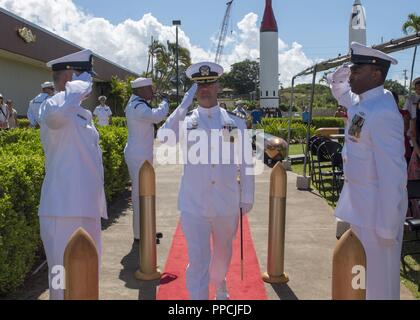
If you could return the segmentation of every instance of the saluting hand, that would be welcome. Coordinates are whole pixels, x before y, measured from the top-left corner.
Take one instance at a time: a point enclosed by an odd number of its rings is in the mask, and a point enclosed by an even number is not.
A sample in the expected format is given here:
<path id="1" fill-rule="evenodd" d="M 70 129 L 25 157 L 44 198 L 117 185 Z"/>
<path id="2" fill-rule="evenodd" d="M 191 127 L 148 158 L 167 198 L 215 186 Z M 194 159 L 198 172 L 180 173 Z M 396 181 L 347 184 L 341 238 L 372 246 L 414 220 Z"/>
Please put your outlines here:
<path id="1" fill-rule="evenodd" d="M 195 82 L 185 95 L 181 103 L 181 106 L 184 108 L 189 108 L 193 102 L 198 86 Z"/>
<path id="2" fill-rule="evenodd" d="M 341 83 L 348 82 L 350 75 L 350 68 L 346 65 L 342 65 L 344 66 L 340 66 L 334 73 L 328 75 L 327 78 L 329 84 L 333 83 L 338 84 L 336 83 Z"/>
<path id="3" fill-rule="evenodd" d="M 73 74 L 72 81 L 80 81 L 87 82 L 91 83 L 93 81 L 92 78 L 91 74 L 87 72 L 84 72 L 79 75 Z"/>

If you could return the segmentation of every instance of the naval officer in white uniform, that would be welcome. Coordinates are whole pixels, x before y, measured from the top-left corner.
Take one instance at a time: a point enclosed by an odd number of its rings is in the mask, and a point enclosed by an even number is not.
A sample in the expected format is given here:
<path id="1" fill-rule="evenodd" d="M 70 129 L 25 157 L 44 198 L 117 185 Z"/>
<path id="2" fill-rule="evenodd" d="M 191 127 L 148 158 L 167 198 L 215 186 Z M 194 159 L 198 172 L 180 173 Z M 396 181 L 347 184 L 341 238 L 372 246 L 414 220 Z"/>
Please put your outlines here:
<path id="1" fill-rule="evenodd" d="M 40 108 L 43 102 L 54 95 L 54 84 L 51 82 L 44 82 L 41 86 L 42 92 L 38 95 L 32 100 L 30 101 L 29 106 L 27 113 L 27 116 L 30 122 L 30 126 L 33 128 L 39 127 L 39 114 Z"/>
<path id="2" fill-rule="evenodd" d="M 169 102 L 165 97 L 158 108 L 154 108 L 148 103 L 154 98 L 152 79 L 144 78 L 139 78 L 131 82 L 131 86 L 133 90 L 133 94 L 130 99 L 126 108 L 126 114 L 128 129 L 128 141 L 125 150 L 125 158 L 132 183 L 133 222 L 133 228 L 134 238 L 137 242 L 140 236 L 139 197 L 139 171 L 146 160 L 153 165 L 153 150 L 155 135 L 155 125 L 163 121 L 169 113 Z"/>
<path id="3" fill-rule="evenodd" d="M 220 65 L 209 62 L 203 62 L 191 66 L 187 71 L 187 76 L 195 82 L 179 107 L 169 118 L 158 134 L 159 140 L 166 141 L 172 132 L 177 137 L 171 141 L 179 141 L 183 149 L 187 151 L 189 155 L 184 154 L 185 165 L 179 195 L 178 207 L 181 212 L 181 224 L 188 244 L 189 264 L 187 271 L 187 287 L 192 300 L 209 300 L 209 283 L 214 284 L 217 289 L 216 299 L 225 300 L 229 298 L 225 280 L 232 257 L 232 242 L 237 232 L 241 207 L 245 215 L 251 211 L 254 203 L 254 182 L 251 144 L 246 132 L 246 121 L 242 118 L 218 106 L 217 95 L 220 89 L 218 81 L 224 70 Z M 189 109 L 197 90 L 198 108 L 189 113 Z M 194 152 L 197 136 L 200 136 L 199 152 Z M 234 161 L 234 155 L 239 156 L 240 161 Z M 211 238 L 213 242 L 213 253 L 211 249 Z M 240 175 L 241 186 L 237 183 Z M 248 156 L 245 160 L 245 152 L 249 152 Z M 199 160 L 192 157 L 198 154 Z M 227 151 L 222 149 L 227 145 Z M 224 146 L 221 141 L 227 142 Z"/>
<path id="4" fill-rule="evenodd" d="M 352 228 L 363 244 L 367 258 L 366 283 L 367 299 L 400 299 L 400 256 L 402 244 L 404 222 L 408 204 L 407 195 L 407 166 L 404 157 L 404 127 L 402 118 L 391 93 L 384 89 L 384 83 L 391 64 L 398 64 L 395 59 L 381 52 L 357 43 L 352 43 L 351 67 L 341 66 L 329 79 L 333 94 L 340 105 L 347 107 L 348 117 L 345 146 L 343 152 L 345 183 L 336 210 L 337 218 L 349 222 Z"/>
<path id="5" fill-rule="evenodd" d="M 59 300 L 64 299 L 64 292 L 54 279 L 57 268 L 63 267 L 63 255 L 68 242 L 73 233 L 80 227 L 84 228 L 94 240 L 98 250 L 99 262 L 101 257 L 101 218 L 107 218 L 107 212 L 104 188 L 104 176 L 102 160 L 102 154 L 99 144 L 99 135 L 93 124 L 91 112 L 81 107 L 81 102 L 88 97 L 92 89 L 92 52 L 88 49 L 52 61 L 47 64 L 53 71 L 54 84 L 57 92 L 54 96 L 44 102 L 40 111 L 41 137 L 45 155 L 46 176 L 43 183 L 39 210 L 41 238 L 43 242 L 47 258 L 49 271 L 50 299 Z"/>
<path id="6" fill-rule="evenodd" d="M 111 116 L 112 118 L 112 112 L 110 107 L 106 105 L 107 97 L 105 96 L 100 96 L 97 100 L 101 103 L 95 109 L 93 113 L 93 114 L 98 120 L 98 126 L 103 127 L 109 126 L 110 125 L 110 121 L 112 121 Z"/>

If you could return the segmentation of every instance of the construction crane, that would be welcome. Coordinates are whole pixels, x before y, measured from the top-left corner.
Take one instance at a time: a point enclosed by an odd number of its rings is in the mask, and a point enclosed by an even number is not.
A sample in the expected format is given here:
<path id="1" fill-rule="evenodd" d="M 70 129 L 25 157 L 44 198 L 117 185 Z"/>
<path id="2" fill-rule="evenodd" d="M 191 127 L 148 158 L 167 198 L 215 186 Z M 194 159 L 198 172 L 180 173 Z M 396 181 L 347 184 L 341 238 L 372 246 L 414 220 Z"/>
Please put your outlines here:
<path id="1" fill-rule="evenodd" d="M 232 6 L 234 0 L 231 0 L 226 3 L 227 7 L 225 15 L 223 21 L 219 37 L 218 47 L 216 53 L 215 62 L 219 64 L 221 60 L 223 52 L 227 34 L 228 30 L 230 17 Z"/>

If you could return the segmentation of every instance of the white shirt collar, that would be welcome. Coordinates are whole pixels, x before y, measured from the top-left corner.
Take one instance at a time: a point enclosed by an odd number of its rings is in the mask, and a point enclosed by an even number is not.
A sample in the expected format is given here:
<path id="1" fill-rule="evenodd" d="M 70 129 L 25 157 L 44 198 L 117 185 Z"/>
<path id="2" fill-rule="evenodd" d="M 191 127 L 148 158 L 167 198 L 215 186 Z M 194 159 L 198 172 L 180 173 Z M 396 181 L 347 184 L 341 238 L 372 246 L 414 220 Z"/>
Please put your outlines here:
<path id="1" fill-rule="evenodd" d="M 382 85 L 377 87 L 363 93 L 359 95 L 360 102 L 364 102 L 371 99 L 376 97 L 384 93 L 384 86 Z"/>
<path id="2" fill-rule="evenodd" d="M 199 106 L 198 108 L 198 112 L 205 115 L 214 115 L 220 113 L 220 109 L 219 105 L 217 105 L 215 106 L 210 108 L 206 108 Z"/>

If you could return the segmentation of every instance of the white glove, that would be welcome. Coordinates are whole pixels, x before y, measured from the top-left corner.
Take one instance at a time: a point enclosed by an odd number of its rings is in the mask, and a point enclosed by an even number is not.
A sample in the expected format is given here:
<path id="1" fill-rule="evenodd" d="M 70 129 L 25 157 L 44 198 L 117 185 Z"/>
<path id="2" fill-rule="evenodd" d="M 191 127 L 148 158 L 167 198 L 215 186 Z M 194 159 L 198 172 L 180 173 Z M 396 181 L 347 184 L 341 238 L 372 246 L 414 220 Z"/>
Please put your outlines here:
<path id="1" fill-rule="evenodd" d="M 183 108 L 189 108 L 193 102 L 198 86 L 195 82 L 185 95 L 182 101 L 180 106 Z"/>
<path id="2" fill-rule="evenodd" d="M 349 66 L 345 64 L 345 65 L 340 66 L 334 73 L 328 75 L 327 78 L 329 84 L 336 83 L 334 84 L 343 83 L 347 83 L 349 79 L 351 71 L 350 70 Z"/>
<path id="3" fill-rule="evenodd" d="M 91 82 L 93 81 L 91 74 L 87 72 L 82 72 L 78 77 L 75 72 L 74 74 L 73 72 L 72 81 L 76 81 Z"/>
<path id="4" fill-rule="evenodd" d="M 88 97 L 92 91 L 92 82 L 87 80 L 89 80 L 89 76 L 91 80 L 92 79 L 90 75 L 91 74 L 85 73 L 84 73 L 79 77 L 73 77 L 78 80 L 74 80 L 66 83 L 66 98 L 67 102 L 75 103 L 76 104 L 81 101 L 82 101 Z M 88 76 L 81 76 L 87 74 Z M 79 80 L 81 79 L 86 79 L 84 80 Z"/>
<path id="5" fill-rule="evenodd" d="M 160 109 L 165 110 L 167 116 L 169 112 L 169 104 L 168 100 L 165 99 L 160 103 L 159 108 Z"/>
<path id="6" fill-rule="evenodd" d="M 164 108 L 162 107 L 169 106 L 169 101 L 165 99 L 163 99 L 159 105 L 159 107 Z"/>
<path id="7" fill-rule="evenodd" d="M 240 206 L 241 210 L 242 208 L 242 213 L 245 215 L 249 213 L 249 211 L 250 213 L 253 207 L 253 204 L 245 203 L 241 203 Z"/>
<path id="8" fill-rule="evenodd" d="M 347 97 L 347 93 L 351 98 L 350 94 L 351 90 L 349 80 L 351 71 L 348 65 L 344 64 L 345 65 L 339 67 L 335 72 L 327 76 L 327 81 L 330 86 L 332 94 L 337 101 L 342 105 L 347 108 L 352 104 L 352 101 L 344 99 L 343 98 Z"/>

